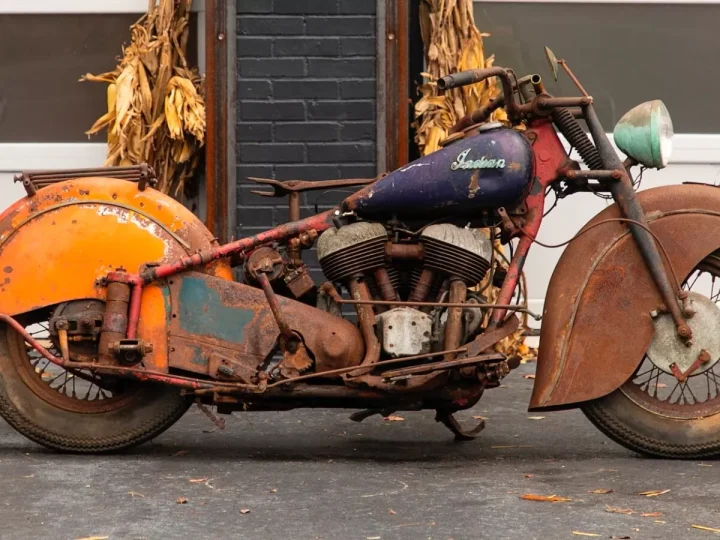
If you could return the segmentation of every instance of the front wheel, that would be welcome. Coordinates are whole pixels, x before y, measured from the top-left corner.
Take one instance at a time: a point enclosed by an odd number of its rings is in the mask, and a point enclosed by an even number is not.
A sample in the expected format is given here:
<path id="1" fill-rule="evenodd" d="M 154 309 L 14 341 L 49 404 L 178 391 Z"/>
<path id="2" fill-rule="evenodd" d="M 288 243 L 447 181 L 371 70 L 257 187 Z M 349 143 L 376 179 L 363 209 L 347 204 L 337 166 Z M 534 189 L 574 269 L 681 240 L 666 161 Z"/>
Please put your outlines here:
<path id="1" fill-rule="evenodd" d="M 703 259 L 683 283 L 683 289 L 689 292 L 697 310 L 696 315 L 688 321 L 698 345 L 690 349 L 683 346 L 674 338 L 674 326 L 665 314 L 656 321 L 656 332 L 653 342 L 639 367 L 624 385 L 609 395 L 584 405 L 583 411 L 593 424 L 613 440 L 634 451 L 656 457 L 683 458 L 703 458 L 720 455 L 720 349 L 716 340 L 720 339 L 720 308 L 717 304 L 720 299 L 720 253 L 715 253 Z M 701 345 L 713 351 L 706 362 L 695 364 Z M 672 371 L 691 372 L 685 381 L 679 380 Z"/>
<path id="2" fill-rule="evenodd" d="M 122 450 L 153 438 L 175 423 L 185 413 L 190 403 L 177 388 L 146 384 L 120 378 L 100 377 L 89 371 L 79 370 L 68 371 L 39 356 L 16 331 L 6 325 L 0 325 L 0 415 L 14 428 L 29 439 L 54 450 L 81 453 L 98 453 Z M 29 332 L 55 354 L 59 352 L 48 335 L 48 314 L 35 314 L 23 321 Z"/>

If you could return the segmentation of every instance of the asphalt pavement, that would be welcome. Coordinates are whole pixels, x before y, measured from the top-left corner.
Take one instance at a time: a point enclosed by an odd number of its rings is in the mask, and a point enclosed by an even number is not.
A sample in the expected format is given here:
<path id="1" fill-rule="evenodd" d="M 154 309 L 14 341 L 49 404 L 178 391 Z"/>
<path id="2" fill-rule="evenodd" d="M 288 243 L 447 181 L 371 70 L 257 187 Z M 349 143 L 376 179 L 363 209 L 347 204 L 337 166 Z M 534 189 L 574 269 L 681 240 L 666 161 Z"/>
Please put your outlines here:
<path id="1" fill-rule="evenodd" d="M 397 414 L 403 419 L 392 422 L 373 417 L 360 424 L 349 421 L 349 411 L 308 410 L 274 413 L 243 413 L 229 418 L 227 428 L 221 432 L 195 407 L 167 433 L 128 453 L 109 456 L 58 455 L 27 441 L 0 420 L 0 539 L 102 539 L 342 539 L 357 540 L 424 539 L 580 539 L 584 538 L 703 539 L 720 538 L 720 534 L 694 527 L 720 528 L 720 461 L 676 461 L 643 459 L 606 439 L 577 411 L 536 414 L 527 412 L 533 364 L 527 364 L 511 374 L 503 387 L 488 392 L 475 408 L 459 415 L 463 421 L 475 416 L 488 417 L 486 429 L 476 441 L 455 444 L 450 433 L 434 421 L 432 411 Z M 539 502 L 520 499 L 527 494 L 571 499 L 563 502 Z"/>

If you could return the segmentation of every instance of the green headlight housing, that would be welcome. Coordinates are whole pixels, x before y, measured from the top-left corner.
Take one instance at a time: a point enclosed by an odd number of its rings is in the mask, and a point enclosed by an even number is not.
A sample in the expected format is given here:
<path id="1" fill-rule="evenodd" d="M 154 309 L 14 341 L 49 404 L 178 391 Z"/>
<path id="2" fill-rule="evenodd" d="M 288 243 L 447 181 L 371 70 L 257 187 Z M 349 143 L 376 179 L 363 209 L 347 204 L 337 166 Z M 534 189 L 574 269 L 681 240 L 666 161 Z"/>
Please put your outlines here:
<path id="1" fill-rule="evenodd" d="M 621 118 L 616 125 L 613 134 L 615 143 L 619 149 L 627 155 L 646 167 L 661 169 L 668 165 L 672 149 L 673 124 L 669 113 L 662 100 L 653 100 L 641 104 L 632 109 Z"/>

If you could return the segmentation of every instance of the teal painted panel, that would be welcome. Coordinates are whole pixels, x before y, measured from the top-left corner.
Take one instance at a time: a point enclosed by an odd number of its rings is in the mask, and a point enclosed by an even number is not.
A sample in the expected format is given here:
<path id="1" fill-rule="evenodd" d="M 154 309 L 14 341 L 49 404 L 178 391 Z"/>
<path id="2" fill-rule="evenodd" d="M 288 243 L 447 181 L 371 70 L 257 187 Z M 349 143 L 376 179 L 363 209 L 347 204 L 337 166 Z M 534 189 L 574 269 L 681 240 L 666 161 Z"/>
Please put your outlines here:
<path id="1" fill-rule="evenodd" d="M 181 329 L 189 333 L 210 336 L 228 342 L 240 344 L 244 339 L 244 329 L 251 322 L 255 315 L 253 310 L 229 306 L 223 302 L 218 291 L 210 287 L 204 279 L 193 277 L 183 277 L 179 295 L 180 306 L 179 308 Z"/>

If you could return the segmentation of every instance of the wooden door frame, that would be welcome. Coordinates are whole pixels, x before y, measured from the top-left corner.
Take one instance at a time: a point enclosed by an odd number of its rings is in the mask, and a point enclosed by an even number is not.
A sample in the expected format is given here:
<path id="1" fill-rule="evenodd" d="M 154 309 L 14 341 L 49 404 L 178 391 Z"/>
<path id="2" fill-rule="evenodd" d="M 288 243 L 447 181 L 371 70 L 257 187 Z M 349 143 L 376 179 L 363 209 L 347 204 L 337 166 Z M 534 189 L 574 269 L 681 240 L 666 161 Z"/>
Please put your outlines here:
<path id="1" fill-rule="evenodd" d="M 236 132 L 237 82 L 236 19 L 236 0 L 205 0 L 206 113 L 207 117 L 205 178 L 206 222 L 208 227 L 221 243 L 229 242 L 236 234 L 237 224 Z"/>

